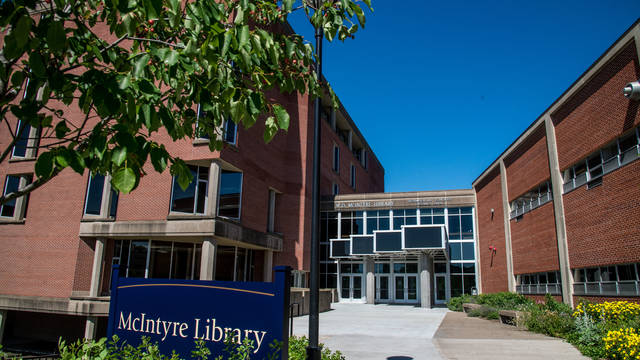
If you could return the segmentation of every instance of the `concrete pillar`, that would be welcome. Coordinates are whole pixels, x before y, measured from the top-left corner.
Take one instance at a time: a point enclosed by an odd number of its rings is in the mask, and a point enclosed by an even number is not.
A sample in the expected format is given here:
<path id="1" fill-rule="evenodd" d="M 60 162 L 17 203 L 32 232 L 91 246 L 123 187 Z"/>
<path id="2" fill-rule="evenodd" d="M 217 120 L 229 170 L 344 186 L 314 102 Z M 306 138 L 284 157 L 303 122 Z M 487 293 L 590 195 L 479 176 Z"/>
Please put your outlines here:
<path id="1" fill-rule="evenodd" d="M 93 262 L 91 280 L 89 295 L 91 297 L 96 297 L 100 295 L 101 282 L 103 273 L 104 249 L 105 247 L 106 239 L 102 238 L 96 238 L 95 245 Z"/>
<path id="2" fill-rule="evenodd" d="M 7 317 L 8 313 L 7 310 L 0 310 L 0 344 L 4 343 L 3 342 L 3 338 L 4 330 L 6 325 Z"/>
<path id="3" fill-rule="evenodd" d="M 112 177 L 108 174 L 104 176 L 104 182 L 103 189 L 100 212 L 100 218 L 109 218 L 110 213 L 111 201 L 111 186 L 110 182 Z"/>
<path id="4" fill-rule="evenodd" d="M 266 282 L 272 282 L 273 264 L 273 251 L 271 250 L 264 250 L 263 275 L 263 281 Z"/>
<path id="5" fill-rule="evenodd" d="M 215 265 L 216 249 L 216 240 L 212 237 L 208 237 L 203 240 L 202 246 L 201 257 L 200 280 L 213 280 L 214 278 Z"/>
<path id="6" fill-rule="evenodd" d="M 207 204 L 206 214 L 210 216 L 218 216 L 218 199 L 219 187 L 221 168 L 219 163 L 215 161 L 212 161 L 209 170 L 208 195 L 208 206 Z"/>
<path id="7" fill-rule="evenodd" d="M 510 225 L 510 209 L 508 193 L 506 168 L 502 159 L 500 161 L 500 172 L 502 192 L 503 217 L 504 219 L 505 243 L 505 254 L 507 265 L 508 291 L 515 292 L 515 280 L 513 267 L 511 238 Z"/>
<path id="8" fill-rule="evenodd" d="M 559 165 L 556 139 L 555 134 L 555 128 L 549 115 L 545 116 L 545 126 L 548 152 L 554 211 L 559 264 L 560 270 L 563 302 L 573 307 L 573 277 L 570 267 L 564 210 L 562 192 L 563 194 L 563 180 Z"/>
<path id="9" fill-rule="evenodd" d="M 91 340 L 95 339 L 97 326 L 98 317 L 94 316 L 88 316 L 86 321 L 85 330 L 85 339 L 87 339 Z"/>
<path id="10" fill-rule="evenodd" d="M 420 253 L 419 258 L 419 266 L 420 286 L 419 290 L 420 294 L 420 299 L 421 307 L 428 308 L 432 308 L 432 291 L 431 286 L 433 266 L 433 260 L 431 256 L 425 253 Z"/>
<path id="11" fill-rule="evenodd" d="M 365 272 L 366 276 L 366 283 L 365 287 L 366 295 L 366 304 L 375 304 L 375 275 L 374 271 L 375 264 L 374 259 L 370 257 L 366 257 L 364 261 Z"/>

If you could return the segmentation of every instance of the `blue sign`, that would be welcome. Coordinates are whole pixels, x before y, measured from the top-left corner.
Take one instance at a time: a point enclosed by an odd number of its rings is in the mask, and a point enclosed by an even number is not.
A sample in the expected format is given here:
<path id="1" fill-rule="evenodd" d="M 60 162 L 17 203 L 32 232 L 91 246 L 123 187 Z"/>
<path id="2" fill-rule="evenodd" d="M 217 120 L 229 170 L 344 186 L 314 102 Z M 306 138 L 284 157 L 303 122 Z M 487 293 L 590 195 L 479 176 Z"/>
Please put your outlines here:
<path id="1" fill-rule="evenodd" d="M 201 338 L 212 353 L 212 358 L 222 354 L 225 347 L 225 340 L 240 344 L 246 339 L 253 342 L 254 350 L 251 359 L 264 359 L 274 352 L 270 344 L 281 343 L 280 358 L 286 360 L 288 356 L 288 317 L 290 286 L 290 268 L 282 266 L 275 268 L 275 281 L 271 283 L 155 279 L 133 278 L 119 278 L 119 265 L 114 265 L 113 273 L 108 330 L 108 336 L 116 335 L 127 343 L 135 346 L 139 344 L 142 336 L 149 337 L 152 342 L 157 342 L 161 351 L 169 356 L 173 350 L 187 360 L 191 357 L 191 352 L 195 347 L 195 341 Z"/>

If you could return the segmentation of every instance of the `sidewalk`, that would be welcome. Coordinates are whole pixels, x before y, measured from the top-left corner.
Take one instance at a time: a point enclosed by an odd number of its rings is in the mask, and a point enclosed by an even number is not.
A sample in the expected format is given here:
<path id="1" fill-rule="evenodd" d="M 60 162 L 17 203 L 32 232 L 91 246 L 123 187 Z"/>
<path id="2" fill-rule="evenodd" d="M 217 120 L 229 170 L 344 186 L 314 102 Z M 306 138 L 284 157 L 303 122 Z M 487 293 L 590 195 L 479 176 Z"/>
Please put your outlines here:
<path id="1" fill-rule="evenodd" d="M 547 359 L 588 359 L 580 354 L 578 350 L 571 345 L 559 339 L 516 329 L 515 327 L 501 324 L 497 321 L 492 321 L 484 319 L 467 317 L 465 313 L 457 312 L 449 312 L 444 319 L 434 337 L 433 342 L 444 358 L 449 359 Z"/>

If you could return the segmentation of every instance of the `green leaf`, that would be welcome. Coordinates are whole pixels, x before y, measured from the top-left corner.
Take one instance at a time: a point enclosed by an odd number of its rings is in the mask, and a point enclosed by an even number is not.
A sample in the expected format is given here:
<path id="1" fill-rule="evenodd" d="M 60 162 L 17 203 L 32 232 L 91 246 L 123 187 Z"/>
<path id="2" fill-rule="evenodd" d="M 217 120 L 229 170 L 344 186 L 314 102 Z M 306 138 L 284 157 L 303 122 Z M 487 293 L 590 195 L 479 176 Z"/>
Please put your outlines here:
<path id="1" fill-rule="evenodd" d="M 61 120 L 55 127 L 56 138 L 61 139 L 71 130 L 67 127 L 65 120 Z"/>
<path id="2" fill-rule="evenodd" d="M 273 116 L 269 116 L 265 121 L 265 128 L 263 136 L 263 141 L 264 139 L 265 143 L 269 143 L 273 138 L 277 132 L 278 131 L 278 127 L 275 120 Z"/>
<path id="3" fill-rule="evenodd" d="M 279 128 L 284 130 L 288 130 L 290 121 L 290 117 L 288 113 L 282 106 L 278 105 L 274 105 L 273 110 L 274 108 L 274 113 L 277 119 Z"/>
<path id="4" fill-rule="evenodd" d="M 197 55 L 198 51 L 198 48 L 195 41 L 192 39 L 190 39 L 187 44 L 186 49 L 185 47 L 184 53 L 188 56 L 193 56 Z"/>
<path id="5" fill-rule="evenodd" d="M 11 85 L 14 87 L 21 87 L 24 81 L 25 77 L 25 76 L 24 72 L 20 71 L 15 71 L 11 77 Z"/>
<path id="6" fill-rule="evenodd" d="M 150 57 L 149 55 L 145 53 L 136 60 L 134 64 L 133 75 L 135 77 L 141 77 L 143 74 L 145 67 L 146 67 Z"/>
<path id="7" fill-rule="evenodd" d="M 164 61 L 165 64 L 169 66 L 173 66 L 174 65 L 178 62 L 178 57 L 179 55 L 177 51 L 173 50 L 171 50 L 167 55 Z"/>
<path id="8" fill-rule="evenodd" d="M 65 46 L 66 36 L 63 24 L 61 21 L 54 21 L 50 23 L 47 33 L 47 43 L 52 51 L 59 51 L 63 50 Z"/>
<path id="9" fill-rule="evenodd" d="M 111 161 L 117 166 L 121 166 L 127 156 L 127 148 L 125 147 L 116 147 L 112 152 Z"/>
<path id="10" fill-rule="evenodd" d="M 164 146 L 160 147 L 155 146 L 151 148 L 150 155 L 152 164 L 154 168 L 157 172 L 161 173 L 165 170 L 167 166 L 167 162 L 169 155 Z"/>
<path id="11" fill-rule="evenodd" d="M 29 16 L 25 14 L 18 21 L 15 28 L 12 32 L 15 33 L 15 37 L 18 47 L 22 48 L 26 45 L 29 39 L 29 35 L 31 28 L 32 20 Z"/>
<path id="12" fill-rule="evenodd" d="M 130 167 L 124 167 L 117 170 L 113 173 L 112 180 L 112 184 L 114 188 L 126 194 L 133 190 L 136 184 L 137 180 L 137 176 L 135 172 Z"/>
<path id="13" fill-rule="evenodd" d="M 283 7 L 284 11 L 289 12 L 292 10 L 292 5 L 293 7 L 294 0 L 283 0 Z M 305 3 L 305 1 L 302 2 Z"/>
<path id="14" fill-rule="evenodd" d="M 241 6 L 240 8 L 238 8 L 236 16 L 234 22 L 236 24 L 240 24 L 244 23 L 245 13 Z"/>
<path id="15" fill-rule="evenodd" d="M 250 34 L 248 25 L 243 25 L 245 26 L 240 27 L 240 29 L 238 37 L 239 48 L 241 48 L 245 46 L 249 41 L 249 34 Z M 225 37 L 225 41 L 226 43 L 226 39 Z"/>
<path id="16" fill-rule="evenodd" d="M 54 158 L 52 152 L 46 152 L 39 155 L 35 165 L 35 172 L 38 177 L 47 179 L 52 175 L 53 171 L 53 160 Z"/>
<path id="17" fill-rule="evenodd" d="M 224 57 L 228 51 L 231 41 L 233 34 L 233 33 L 232 29 L 225 31 L 224 40 L 221 56 L 223 56 Z"/>

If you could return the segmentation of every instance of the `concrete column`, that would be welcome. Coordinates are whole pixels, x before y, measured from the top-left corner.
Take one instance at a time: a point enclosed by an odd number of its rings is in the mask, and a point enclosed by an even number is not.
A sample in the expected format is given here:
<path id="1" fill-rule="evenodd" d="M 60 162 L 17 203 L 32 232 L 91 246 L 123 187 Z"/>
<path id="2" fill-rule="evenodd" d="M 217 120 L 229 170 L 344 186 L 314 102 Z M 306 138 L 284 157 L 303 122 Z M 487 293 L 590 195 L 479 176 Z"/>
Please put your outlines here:
<path id="1" fill-rule="evenodd" d="M 13 215 L 14 220 L 20 220 L 24 219 L 24 216 L 26 208 L 27 195 L 16 198 L 14 213 L 14 217 Z M 27 176 L 21 176 L 19 182 L 18 189 L 22 189 L 28 185 Z"/>
<path id="2" fill-rule="evenodd" d="M 502 159 L 500 161 L 500 172 L 502 192 L 503 217 L 504 219 L 505 243 L 505 253 L 507 265 L 508 291 L 515 292 L 515 280 L 513 267 L 511 238 L 510 225 L 510 209 L 508 193 L 506 168 Z"/>
<path id="3" fill-rule="evenodd" d="M 213 280 L 214 278 L 215 265 L 216 249 L 216 240 L 212 237 L 208 237 L 203 240 L 202 246 L 201 257 L 200 280 Z"/>
<path id="4" fill-rule="evenodd" d="M 271 250 L 264 250 L 263 275 L 263 281 L 266 282 L 272 282 L 273 264 L 273 251 Z"/>
<path id="5" fill-rule="evenodd" d="M 370 257 L 366 257 L 364 261 L 365 272 L 366 276 L 366 283 L 365 287 L 366 295 L 366 304 L 375 304 L 375 282 L 374 263 L 375 265 L 374 259 Z"/>
<path id="6" fill-rule="evenodd" d="M 563 302 L 573 307 L 573 276 L 570 267 L 564 210 L 562 192 L 563 194 L 563 179 L 559 166 L 556 137 L 555 136 L 555 128 L 549 115 L 545 116 L 545 126 L 548 152 L 554 211 L 559 265 L 560 269 L 562 292 Z"/>
<path id="7" fill-rule="evenodd" d="M 420 299 L 421 307 L 428 308 L 432 308 L 432 293 L 431 286 L 433 266 L 433 260 L 431 256 L 425 253 L 420 253 L 419 259 L 420 289 L 419 288 L 420 295 Z"/>
<path id="8" fill-rule="evenodd" d="M 104 178 L 103 190 L 100 211 L 100 218 L 109 218 L 110 213 L 111 199 L 111 185 L 110 183 L 111 179 L 111 175 L 105 175 Z"/>
<path id="9" fill-rule="evenodd" d="M 4 343 L 3 342 L 3 338 L 4 330 L 6 325 L 6 321 L 7 315 L 8 314 L 7 310 L 0 310 L 0 344 Z"/>
<path id="10" fill-rule="evenodd" d="M 91 340 L 95 339 L 97 326 L 98 317 L 94 316 L 88 316 L 86 321 L 85 330 L 85 339 L 87 339 Z"/>
<path id="11" fill-rule="evenodd" d="M 208 203 L 207 207 L 206 214 L 210 216 L 217 216 L 218 212 L 218 198 L 220 177 L 221 169 L 220 164 L 216 161 L 212 161 L 209 170 L 208 195 Z"/>
<path id="12" fill-rule="evenodd" d="M 103 271 L 104 250 L 106 241 L 106 239 L 102 238 L 96 238 L 92 271 L 91 281 L 89 293 L 89 297 L 95 297 L 99 296 Z"/>

